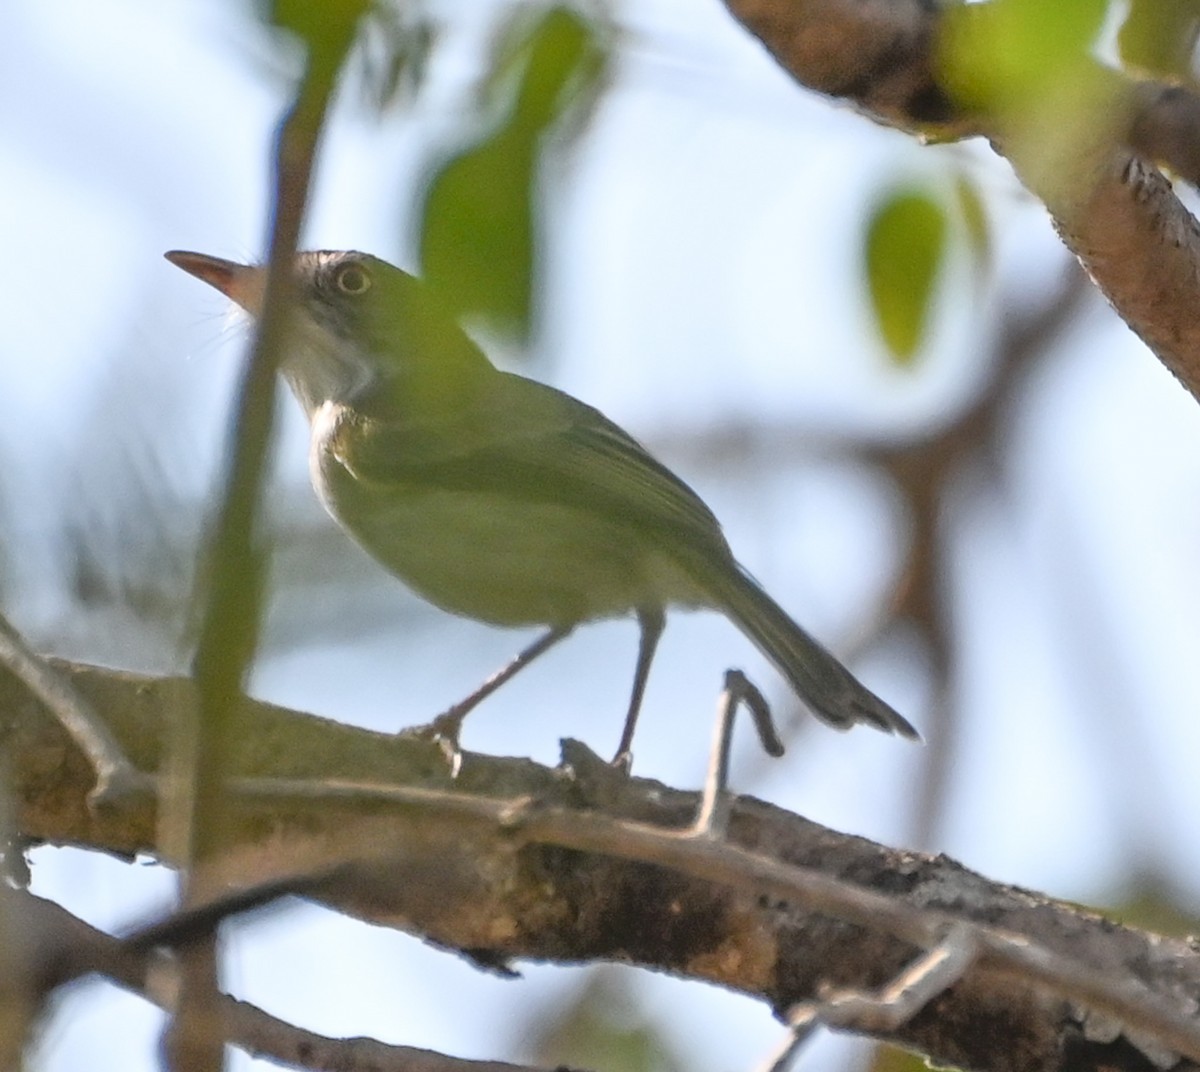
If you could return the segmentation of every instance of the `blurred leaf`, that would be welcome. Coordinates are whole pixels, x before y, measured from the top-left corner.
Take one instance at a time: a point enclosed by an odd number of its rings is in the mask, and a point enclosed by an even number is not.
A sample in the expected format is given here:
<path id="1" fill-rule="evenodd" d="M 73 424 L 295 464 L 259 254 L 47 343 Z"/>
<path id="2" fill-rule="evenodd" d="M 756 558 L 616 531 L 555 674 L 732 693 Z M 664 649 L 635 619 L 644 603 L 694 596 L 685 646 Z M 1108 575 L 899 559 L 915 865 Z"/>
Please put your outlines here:
<path id="1" fill-rule="evenodd" d="M 868 221 L 865 237 L 865 263 L 869 293 L 880 331 L 897 364 L 910 365 L 925 336 L 936 279 L 945 256 L 947 241 L 947 215 L 941 203 L 922 191 L 910 189 L 893 193 L 878 205 Z"/>
<path id="2" fill-rule="evenodd" d="M 405 98 L 413 96 L 423 83 L 427 70 L 429 58 L 437 36 L 436 24 L 421 11 L 422 4 L 407 3 L 399 7 L 389 3 L 376 3 L 364 25 L 362 51 L 364 88 L 371 103 L 377 110 L 382 110 Z"/>
<path id="3" fill-rule="evenodd" d="M 536 253 L 535 185 L 544 138 L 576 106 L 595 97 L 606 55 L 597 28 L 569 9 L 557 6 L 544 14 L 531 28 L 509 29 L 485 83 L 480 114 L 494 116 L 487 133 L 445 161 L 429 178 L 423 209 L 420 255 L 423 275 L 442 291 L 458 314 L 482 314 L 494 325 L 526 339 L 531 325 Z"/>
<path id="4" fill-rule="evenodd" d="M 594 87 L 603 66 L 604 52 L 599 46 L 596 27 L 569 8 L 555 7 L 550 10 L 530 32 L 511 32 L 503 36 L 491 72 L 485 83 L 485 97 L 505 94 L 504 82 L 518 79 L 517 113 L 525 124 L 536 130 L 544 129 L 557 120 L 579 95 Z"/>
<path id="5" fill-rule="evenodd" d="M 1118 34 L 1119 55 L 1124 63 L 1157 75 L 1188 80 L 1193 77 L 1192 59 L 1200 31 L 1200 0 L 1130 0 L 1129 10 Z"/>
<path id="6" fill-rule="evenodd" d="M 948 90 L 965 108 L 985 113 L 998 123 L 1012 155 L 1018 156 L 1035 185 L 1056 181 L 1084 146 L 1106 141 L 1105 127 L 1122 122 L 1122 111 L 1114 103 L 1115 82 L 1091 55 L 1108 9 L 1108 0 L 994 0 L 985 4 L 961 4 L 948 7 L 939 49 L 939 67 Z"/>
<path id="7" fill-rule="evenodd" d="M 973 280 L 977 287 L 985 286 L 991 274 L 994 250 L 990 224 L 984 200 L 977 184 L 966 175 L 960 174 L 955 181 L 955 199 L 957 203 L 958 215 L 970 254 L 973 271 Z"/>
<path id="8" fill-rule="evenodd" d="M 534 150 L 521 130 L 508 126 L 486 141 L 448 162 L 434 179 L 425 202 L 420 257 L 424 276 L 446 295 L 456 314 L 479 313 L 526 338 L 531 318 L 534 251 L 532 196 Z"/>
<path id="9" fill-rule="evenodd" d="M 266 16 L 272 25 L 291 32 L 298 36 L 306 45 L 311 66 L 319 67 L 324 64 L 340 63 L 344 57 L 349 38 L 354 34 L 358 21 L 372 5 L 370 0 L 268 0 Z"/>
<path id="10" fill-rule="evenodd" d="M 931 1066 L 924 1057 L 880 1042 L 875 1047 L 869 1067 L 869 1072 L 928 1072 Z M 951 1066 L 937 1066 L 944 1070 Z"/>
<path id="11" fill-rule="evenodd" d="M 990 227 L 986 210 L 977 185 L 965 175 L 960 175 L 955 182 L 955 193 L 960 213 L 966 233 L 968 245 L 979 261 L 990 261 L 992 246 Z"/>
<path id="12" fill-rule="evenodd" d="M 532 1040 L 533 1057 L 539 1064 L 592 1068 L 602 1072 L 675 1072 L 684 1066 L 668 1049 L 665 1039 L 656 1025 L 646 1019 L 627 983 L 630 975 L 601 969 L 592 972 L 587 983 L 556 1016 L 546 1016 L 546 1010 L 539 1010 L 537 1037 Z"/>
<path id="13" fill-rule="evenodd" d="M 1149 930 L 1169 936 L 1184 937 L 1200 933 L 1200 921 L 1194 900 L 1183 894 L 1169 875 L 1157 872 L 1146 872 L 1136 876 L 1124 899 L 1103 909 L 1105 915 L 1127 925 Z"/>
<path id="14" fill-rule="evenodd" d="M 288 0 L 268 0 L 267 17 L 272 24 L 295 33 L 310 46 L 320 48 L 329 34 L 353 24 L 365 13 L 370 5 L 370 0 Z"/>
<path id="15" fill-rule="evenodd" d="M 1055 83 L 1076 77 L 1099 33 L 1109 0 L 1060 0 L 1050 5 L 1041 0 L 994 0 L 989 4 L 956 6 L 948 12 L 944 66 L 953 91 L 966 104 L 995 111 L 1029 106 Z"/>

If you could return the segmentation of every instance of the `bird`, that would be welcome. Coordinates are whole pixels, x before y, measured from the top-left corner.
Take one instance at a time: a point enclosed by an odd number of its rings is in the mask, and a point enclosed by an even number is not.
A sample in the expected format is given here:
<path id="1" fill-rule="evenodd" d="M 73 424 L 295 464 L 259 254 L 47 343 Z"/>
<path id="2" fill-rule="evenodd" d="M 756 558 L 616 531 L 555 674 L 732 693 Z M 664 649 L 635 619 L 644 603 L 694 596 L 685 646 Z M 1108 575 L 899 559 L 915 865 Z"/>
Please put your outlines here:
<path id="1" fill-rule="evenodd" d="M 385 568 L 425 600 L 453 614 L 502 627 L 541 627 L 543 632 L 500 671 L 430 724 L 455 752 L 465 714 L 527 665 L 584 623 L 633 615 L 639 625 L 639 644 L 631 693 L 614 765 L 630 767 L 634 734 L 653 658 L 670 608 L 714 609 L 747 635 L 817 718 L 840 731 L 860 723 L 910 739 L 921 739 L 912 724 L 869 689 L 782 608 L 736 560 L 715 515 L 690 487 L 601 411 L 553 387 L 495 366 L 464 328 L 441 292 L 412 274 L 365 252 L 322 250 L 296 253 L 293 270 L 294 298 L 278 367 L 310 424 L 309 468 L 314 491 L 332 518 Z M 267 268 L 177 249 L 164 254 L 170 262 L 218 290 L 254 317 L 262 311 Z"/>

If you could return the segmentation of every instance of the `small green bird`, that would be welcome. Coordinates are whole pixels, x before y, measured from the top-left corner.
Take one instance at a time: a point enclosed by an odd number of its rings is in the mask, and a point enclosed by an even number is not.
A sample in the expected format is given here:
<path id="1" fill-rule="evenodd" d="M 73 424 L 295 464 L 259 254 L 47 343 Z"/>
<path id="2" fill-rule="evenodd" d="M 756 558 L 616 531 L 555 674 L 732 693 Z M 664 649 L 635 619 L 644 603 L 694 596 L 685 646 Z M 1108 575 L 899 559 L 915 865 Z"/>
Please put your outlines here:
<path id="1" fill-rule="evenodd" d="M 640 624 L 640 641 L 631 699 L 615 762 L 627 764 L 643 693 L 668 606 L 711 608 L 727 616 L 751 639 L 819 718 L 840 730 L 861 722 L 919 740 L 910 723 L 869 690 L 771 599 L 736 561 L 713 514 L 690 488 L 601 412 L 549 386 L 496 369 L 423 282 L 384 261 L 358 252 L 298 253 L 294 267 L 298 302 L 280 369 L 311 422 L 311 481 L 326 510 L 380 563 L 426 600 L 452 613 L 502 626 L 547 626 L 549 631 L 434 724 L 456 749 L 461 720 L 476 704 L 581 623 L 633 614 Z M 261 306 L 267 269 L 176 250 L 165 257 L 256 315 Z"/>

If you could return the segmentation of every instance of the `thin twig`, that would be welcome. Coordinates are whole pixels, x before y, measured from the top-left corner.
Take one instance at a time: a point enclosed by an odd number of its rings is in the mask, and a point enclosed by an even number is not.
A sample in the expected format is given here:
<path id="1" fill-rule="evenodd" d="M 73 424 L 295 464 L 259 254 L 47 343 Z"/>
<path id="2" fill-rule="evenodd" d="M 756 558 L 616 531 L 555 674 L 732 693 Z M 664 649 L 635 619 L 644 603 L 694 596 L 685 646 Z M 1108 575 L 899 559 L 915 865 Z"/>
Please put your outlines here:
<path id="1" fill-rule="evenodd" d="M 65 677 L 29 648 L 20 634 L 7 619 L 0 615 L 0 661 L 38 697 L 86 755 L 96 774 L 96 784 L 87 797 L 91 807 L 115 805 L 135 795 L 154 791 L 155 779 L 134 767 L 105 723 Z"/>
<path id="2" fill-rule="evenodd" d="M 761 1067 L 762 1072 L 787 1072 L 802 1048 L 820 1026 L 865 1034 L 895 1030 L 910 1020 L 935 998 L 959 981 L 975 961 L 979 951 L 971 928 L 958 923 L 943 941 L 917 958 L 887 985 L 874 993 L 828 987 L 822 988 L 817 999 L 800 1002 L 787 1012 L 789 1030 L 784 1040 Z"/>
<path id="3" fill-rule="evenodd" d="M 294 257 L 308 196 L 317 144 L 341 64 L 354 39 L 361 11 L 349 6 L 329 16 L 323 37 L 310 37 L 305 73 L 292 107 L 281 124 L 276 152 L 274 214 L 266 291 L 255 342 L 239 392 L 223 499 L 207 555 L 208 574 L 194 666 L 198 706 L 190 719 L 181 719 L 180 748 L 181 782 L 176 788 L 168 834 L 180 859 L 187 862 L 183 896 L 185 905 L 203 899 L 201 862 L 216 856 L 227 833 L 229 812 L 224 787 L 241 714 L 242 688 L 257 642 L 266 557 L 258 539 L 258 511 L 274 419 L 275 375 L 286 336 Z M 167 1037 L 171 1067 L 199 1072 L 218 1072 L 223 1065 L 223 1046 L 216 1028 L 217 966 L 212 942 L 180 958 L 180 1002 Z"/>
<path id="4" fill-rule="evenodd" d="M 828 1027 L 852 1030 L 862 1033 L 893 1031 L 910 1020 L 933 1000 L 959 981 L 976 961 L 979 949 L 973 927 L 958 923 L 937 946 L 923 953 L 888 984 L 875 993 L 829 987 L 823 988 L 818 1005 L 819 1019 Z"/>
<path id="5" fill-rule="evenodd" d="M 743 704 L 751 715 L 761 743 L 767 754 L 777 757 L 783 755 L 783 745 L 775 729 L 769 705 L 760 690 L 750 682 L 741 670 L 726 670 L 724 687 L 718 701 L 718 712 L 703 792 L 693 831 L 697 837 L 721 837 L 724 833 L 729 811 L 729 799 L 726 793 L 735 713 Z"/>
<path id="6" fill-rule="evenodd" d="M 796 1007 L 790 1020 L 790 1028 L 784 1035 L 781 1041 L 759 1067 L 759 1072 L 786 1072 L 792 1065 L 801 1050 L 821 1025 L 818 1012 L 817 1003 L 809 1002 Z"/>
<path id="7" fill-rule="evenodd" d="M 44 994 L 86 974 L 95 973 L 171 1013 L 177 1008 L 177 997 L 169 981 L 169 963 L 151 942 L 117 939 L 83 922 L 53 902 L 22 891 L 7 892 L 5 909 L 21 919 L 25 933 L 35 935 L 41 945 L 32 959 L 35 967 L 46 973 L 22 981 L 36 994 Z M 236 1046 L 251 1055 L 263 1057 L 290 1067 L 343 1072 L 538 1072 L 534 1069 L 502 1062 L 465 1060 L 422 1049 L 384 1043 L 370 1038 L 331 1039 L 285 1022 L 251 1004 L 220 993 L 214 1001 L 219 1040 Z"/>

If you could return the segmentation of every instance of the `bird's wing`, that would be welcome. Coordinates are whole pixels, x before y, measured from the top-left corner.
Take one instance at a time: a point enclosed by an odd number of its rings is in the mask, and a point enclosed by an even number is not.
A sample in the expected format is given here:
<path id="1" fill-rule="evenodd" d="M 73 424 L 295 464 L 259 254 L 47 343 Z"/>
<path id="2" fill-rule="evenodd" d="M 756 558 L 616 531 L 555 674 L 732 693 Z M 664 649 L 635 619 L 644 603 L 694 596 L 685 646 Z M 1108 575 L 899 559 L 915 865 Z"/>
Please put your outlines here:
<path id="1" fill-rule="evenodd" d="M 358 480 L 413 488 L 472 491 L 574 506 L 683 542 L 683 548 L 713 550 L 724 556 L 730 554 L 715 516 L 683 481 L 648 454 L 640 444 L 597 410 L 535 381 L 505 375 L 485 408 L 478 407 L 452 422 L 438 421 L 369 419 L 356 422 L 350 434 L 340 436 L 334 453 Z"/>

